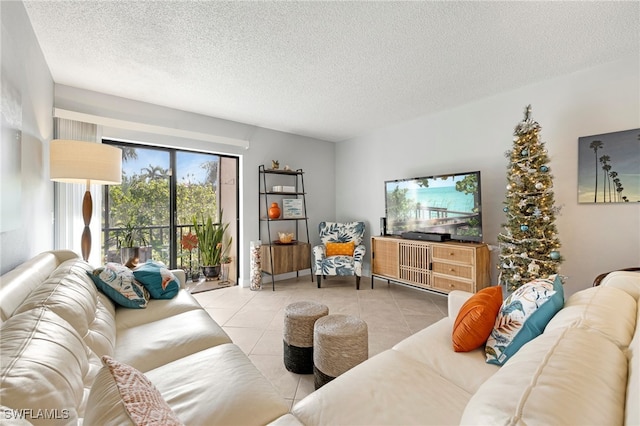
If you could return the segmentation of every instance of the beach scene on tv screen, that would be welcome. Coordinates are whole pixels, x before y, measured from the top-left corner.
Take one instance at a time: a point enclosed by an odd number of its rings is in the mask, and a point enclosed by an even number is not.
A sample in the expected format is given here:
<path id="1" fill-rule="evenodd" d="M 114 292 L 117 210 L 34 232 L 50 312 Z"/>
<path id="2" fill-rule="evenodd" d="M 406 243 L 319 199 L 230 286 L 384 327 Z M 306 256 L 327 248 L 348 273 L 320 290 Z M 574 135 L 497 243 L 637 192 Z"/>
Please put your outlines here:
<path id="1" fill-rule="evenodd" d="M 458 237 L 462 238 L 481 239 L 482 235 L 479 178 L 477 173 L 432 177 L 418 178 L 386 182 L 386 203 L 387 229 L 390 234 L 399 234 L 412 231 L 446 233 L 451 234 L 453 238 Z"/>

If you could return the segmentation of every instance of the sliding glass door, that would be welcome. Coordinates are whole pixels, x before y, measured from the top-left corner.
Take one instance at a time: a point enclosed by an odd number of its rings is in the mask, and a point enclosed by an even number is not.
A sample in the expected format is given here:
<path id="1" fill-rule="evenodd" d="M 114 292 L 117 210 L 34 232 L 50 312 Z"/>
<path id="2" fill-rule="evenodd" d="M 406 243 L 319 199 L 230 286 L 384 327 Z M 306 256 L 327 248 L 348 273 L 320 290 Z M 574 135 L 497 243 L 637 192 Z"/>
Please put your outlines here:
<path id="1" fill-rule="evenodd" d="M 122 185 L 105 187 L 105 196 L 103 220 L 103 254 L 105 261 L 124 262 L 121 256 L 121 248 L 132 245 L 149 247 L 153 259 L 162 261 L 173 268 L 196 269 L 200 266 L 197 252 L 189 242 L 194 217 L 200 218 L 211 216 L 214 221 L 222 220 L 230 224 L 228 231 L 234 243 L 229 252 L 233 261 L 237 259 L 236 248 L 238 211 L 237 207 L 238 193 L 237 181 L 238 159 L 214 154 L 145 146 L 113 141 L 103 141 L 123 149 Z M 232 272 L 232 277 L 237 276 L 237 265 Z"/>

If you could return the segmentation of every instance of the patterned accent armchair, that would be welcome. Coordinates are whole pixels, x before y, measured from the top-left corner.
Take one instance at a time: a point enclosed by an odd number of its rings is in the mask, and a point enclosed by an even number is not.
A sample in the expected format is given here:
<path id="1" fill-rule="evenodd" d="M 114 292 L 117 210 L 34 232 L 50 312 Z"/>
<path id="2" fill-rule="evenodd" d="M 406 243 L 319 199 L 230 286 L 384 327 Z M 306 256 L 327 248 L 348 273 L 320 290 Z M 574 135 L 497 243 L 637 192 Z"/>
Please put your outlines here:
<path id="1" fill-rule="evenodd" d="M 350 222 L 346 223 L 326 222 L 319 223 L 319 235 L 322 244 L 313 247 L 312 253 L 313 267 L 314 274 L 316 275 L 318 288 L 321 288 L 321 280 L 323 276 L 343 276 L 356 275 L 356 288 L 359 289 L 362 267 L 366 251 L 365 247 L 362 243 L 365 231 L 365 226 L 364 222 Z M 340 254 L 339 255 L 327 256 L 327 243 L 347 243 L 352 241 L 355 246 L 352 256 Z"/>

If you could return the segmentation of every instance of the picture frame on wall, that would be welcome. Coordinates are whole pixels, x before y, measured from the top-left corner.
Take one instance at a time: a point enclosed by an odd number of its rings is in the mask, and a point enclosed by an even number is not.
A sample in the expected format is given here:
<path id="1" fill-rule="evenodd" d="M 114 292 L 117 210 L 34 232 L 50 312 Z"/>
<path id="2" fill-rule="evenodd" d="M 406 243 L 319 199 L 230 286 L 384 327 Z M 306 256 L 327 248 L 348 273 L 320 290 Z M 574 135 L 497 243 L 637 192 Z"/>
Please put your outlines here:
<path id="1" fill-rule="evenodd" d="M 623 131 L 579 137 L 578 142 L 578 202 L 596 204 L 625 203 L 640 203 L 640 129 L 631 129 Z"/>
<path id="2" fill-rule="evenodd" d="M 303 209 L 303 199 L 283 199 L 283 219 L 293 219 L 304 218 Z"/>

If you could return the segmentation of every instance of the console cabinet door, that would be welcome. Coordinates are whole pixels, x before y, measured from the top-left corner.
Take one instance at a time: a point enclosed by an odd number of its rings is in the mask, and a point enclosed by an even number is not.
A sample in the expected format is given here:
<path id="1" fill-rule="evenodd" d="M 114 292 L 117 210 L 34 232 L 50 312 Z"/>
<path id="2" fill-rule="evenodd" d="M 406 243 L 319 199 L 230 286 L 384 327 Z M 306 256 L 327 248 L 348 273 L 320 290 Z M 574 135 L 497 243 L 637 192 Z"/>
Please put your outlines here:
<path id="1" fill-rule="evenodd" d="M 399 245 L 398 240 L 386 238 L 379 238 L 373 237 L 371 242 L 372 248 L 372 257 L 371 261 L 373 274 L 387 277 L 395 279 L 399 279 Z"/>

